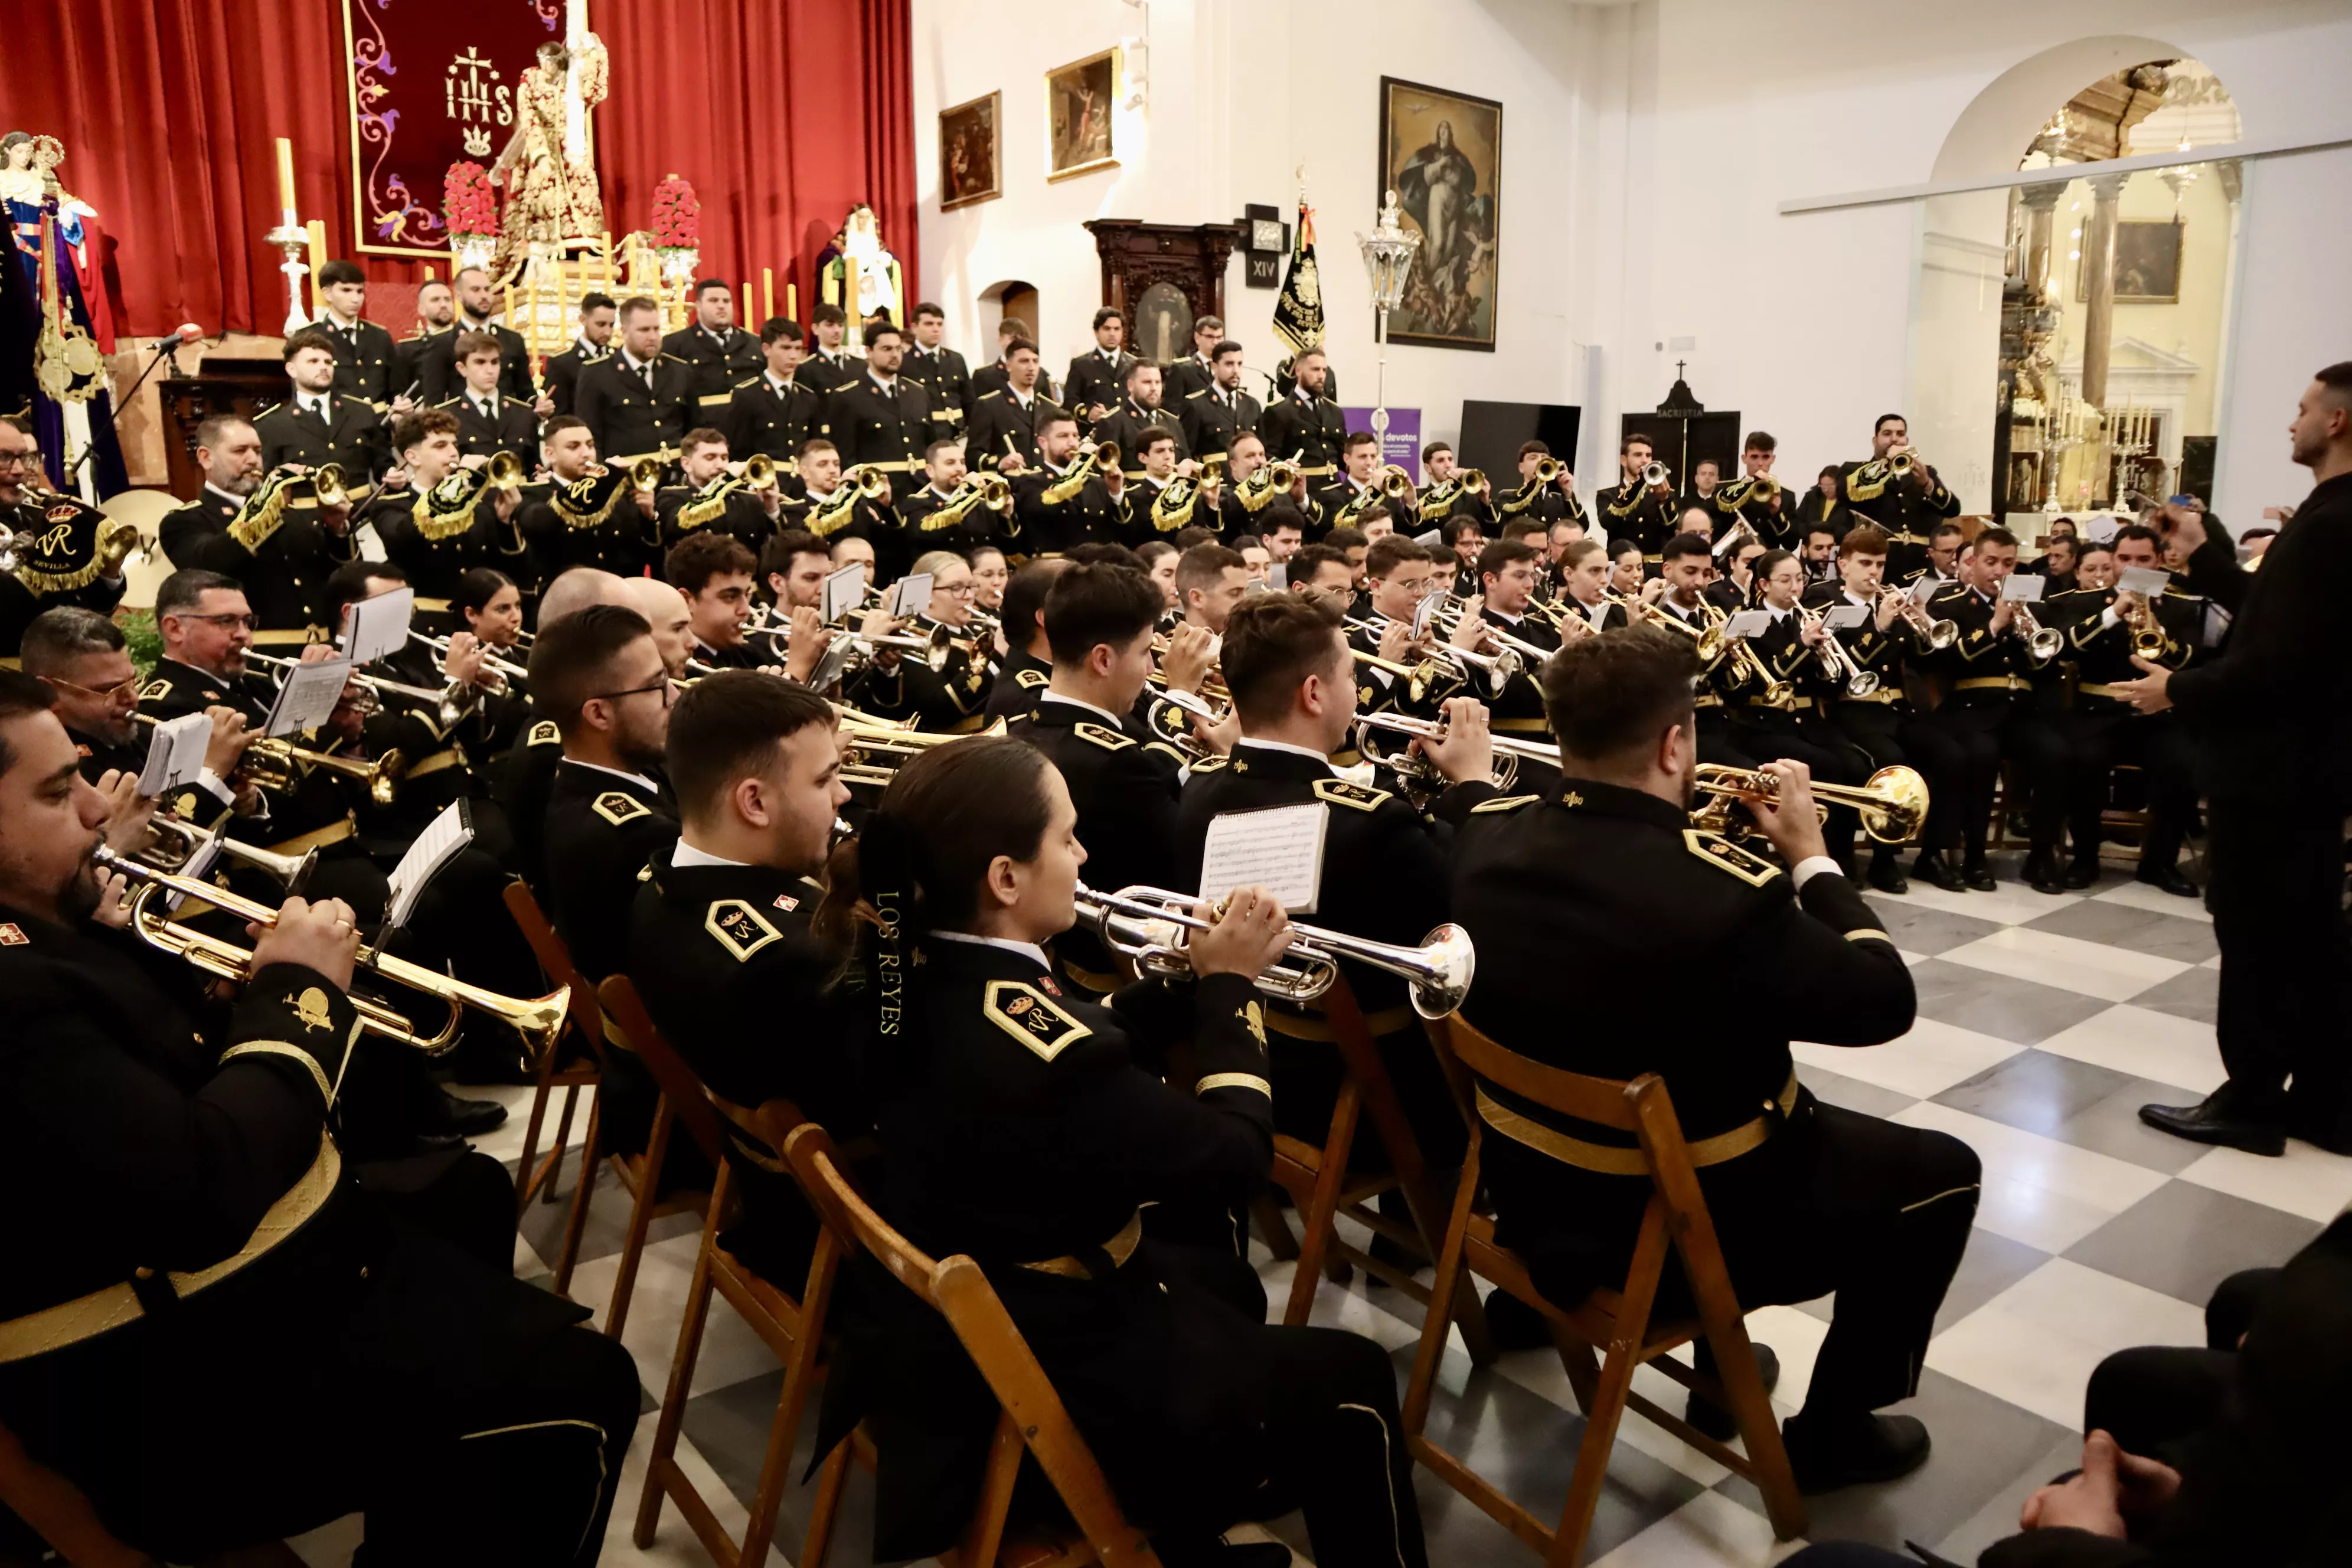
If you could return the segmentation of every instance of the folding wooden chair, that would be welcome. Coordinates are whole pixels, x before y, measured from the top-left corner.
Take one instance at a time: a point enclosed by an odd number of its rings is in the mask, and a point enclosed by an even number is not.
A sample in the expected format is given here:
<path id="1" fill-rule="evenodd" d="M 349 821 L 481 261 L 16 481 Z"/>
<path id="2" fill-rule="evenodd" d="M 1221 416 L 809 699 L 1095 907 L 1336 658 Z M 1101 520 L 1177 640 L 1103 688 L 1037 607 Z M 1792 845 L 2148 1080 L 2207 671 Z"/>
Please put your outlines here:
<path id="1" fill-rule="evenodd" d="M 684 1122 L 692 1140 L 716 1170 L 719 1166 L 721 1135 L 699 1080 L 658 1034 L 627 975 L 609 976 L 597 990 L 607 1035 L 612 1044 L 635 1054 L 653 1076 L 659 1090 L 645 1151 L 635 1154 L 604 1154 L 631 1198 L 631 1211 L 603 1331 L 615 1341 L 623 1335 L 646 1233 L 654 1217 L 688 1211 L 707 1212 L 711 1194 L 705 1190 L 674 1189 L 665 1195 L 659 1180 L 677 1125 Z M 583 1158 L 581 1184 L 583 1193 L 591 1184 L 596 1163 Z"/>
<path id="2" fill-rule="evenodd" d="M 565 945 L 544 915 L 527 883 L 514 879 L 503 889 L 506 904 L 551 984 L 565 986 L 572 997 L 564 1026 L 542 1058 L 517 1173 L 517 1206 L 519 1218 L 535 1194 L 551 1204 L 555 1198 L 570 1129 L 581 1089 L 589 1094 L 589 1122 L 582 1159 L 586 1176 L 579 1184 L 554 1267 L 554 1291 L 566 1297 L 584 1224 L 597 1159 L 601 1085 L 604 1048 L 604 1027 L 594 992 L 573 964 Z M 543 1163 L 538 1160 L 539 1140 L 551 1098 L 557 1089 L 564 1090 L 563 1106 L 549 1154 Z"/>
<path id="3" fill-rule="evenodd" d="M 1471 1074 L 1537 1104 L 1600 1126 L 1633 1133 L 1652 1190 L 1623 1286 L 1596 1289 L 1583 1303 L 1565 1308 L 1541 1296 L 1518 1257 L 1495 1243 L 1493 1220 L 1475 1212 L 1484 1128 L 1474 1115 L 1468 1152 L 1439 1261 L 1435 1300 L 1449 1302 L 1466 1273 L 1484 1277 L 1544 1315 L 1587 1422 L 1559 1522 L 1550 1529 L 1424 1435 L 1444 1345 L 1450 1312 L 1428 1312 L 1402 1413 L 1412 1457 L 1559 1568 L 1580 1563 L 1619 1424 L 1628 1406 L 1758 1486 L 1778 1539 L 1801 1535 L 1807 1519 L 1686 1144 L 1663 1079 L 1650 1073 L 1626 1083 L 1573 1074 L 1519 1057 L 1454 1016 L 1448 1020 L 1440 1056 L 1467 1104 Z M 1699 1432 L 1631 1388 L 1633 1373 L 1645 1363 L 1730 1411 L 1747 1447 L 1745 1457 Z M 1654 1322 L 1653 1309 L 1671 1244 L 1697 1303 L 1696 1319 Z M 1685 1367 L 1665 1353 L 1704 1337 L 1712 1348 L 1721 1382 Z M 1593 1348 L 1606 1347 L 1606 1359 L 1595 1371 Z"/>
<path id="4" fill-rule="evenodd" d="M 1341 975 L 1306 1016 L 1268 1008 L 1265 1016 L 1267 1028 L 1292 1038 L 1331 1045 L 1340 1059 L 1343 1077 L 1325 1142 L 1320 1147 L 1277 1132 L 1272 1174 L 1289 1194 L 1300 1217 L 1303 1237 L 1283 1321 L 1289 1327 L 1307 1324 L 1320 1273 L 1342 1284 L 1347 1264 L 1362 1268 L 1427 1308 L 1431 1291 L 1410 1272 L 1342 1240 L 1333 1221 L 1341 1215 L 1434 1262 L 1447 1209 L 1444 1194 L 1429 1171 L 1368 1022 Z M 1454 1308 L 1475 1363 L 1488 1364 L 1496 1354 L 1475 1291 L 1465 1287 Z M 1351 1173 L 1349 1166 L 1358 1129 L 1368 1119 L 1389 1155 L 1388 1173 Z M 1412 1217 L 1409 1224 L 1381 1214 L 1373 1205 L 1381 1194 L 1401 1191 Z"/>
<path id="5" fill-rule="evenodd" d="M 863 1246 L 898 1279 L 946 1320 L 1000 1402 L 1001 1416 L 990 1448 L 977 1507 L 958 1547 L 939 1556 L 947 1568 L 1074 1568 L 1096 1563 L 1107 1568 L 1143 1568 L 1159 1561 L 1144 1532 L 1127 1520 L 1090 1449 L 978 1263 L 963 1254 L 935 1262 L 887 1225 L 860 1196 L 824 1129 L 804 1122 L 786 1139 L 787 1158 L 803 1190 L 844 1244 Z M 1034 1456 L 1076 1524 L 1076 1539 L 1050 1530 L 1007 1532 L 1007 1517 L 1024 1452 Z"/>

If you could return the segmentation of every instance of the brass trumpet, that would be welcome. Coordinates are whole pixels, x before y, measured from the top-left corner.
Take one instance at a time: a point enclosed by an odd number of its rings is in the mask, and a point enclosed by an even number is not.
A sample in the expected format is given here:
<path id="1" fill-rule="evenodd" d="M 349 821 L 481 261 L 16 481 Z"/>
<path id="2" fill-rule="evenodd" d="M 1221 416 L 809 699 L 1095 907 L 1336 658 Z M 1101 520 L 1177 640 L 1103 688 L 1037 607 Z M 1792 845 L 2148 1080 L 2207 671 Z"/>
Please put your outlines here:
<path id="1" fill-rule="evenodd" d="M 446 1025 L 434 1036 L 420 1038 L 406 1018 L 388 1005 L 354 994 L 351 998 L 363 1029 L 436 1056 L 456 1044 L 462 1010 L 469 1006 L 510 1025 L 538 1051 L 548 1049 L 561 1028 L 571 1000 L 568 987 L 534 999 L 513 998 L 478 987 L 363 945 L 358 954 L 358 964 L 382 978 L 445 1001 L 449 1010 Z M 99 847 L 92 857 L 101 870 L 120 872 L 141 885 L 131 904 L 133 930 L 149 944 L 185 959 L 200 970 L 236 983 L 252 978 L 253 951 L 172 921 L 151 907 L 158 894 L 177 894 L 207 903 L 229 915 L 265 927 L 275 925 L 279 911 L 204 881 L 179 877 Z"/>
<path id="2" fill-rule="evenodd" d="M 1664 463 L 1654 461 L 1646 466 L 1642 472 L 1641 477 L 1644 488 L 1653 489 L 1664 488 L 1668 484 L 1670 474 Z"/>
<path id="3" fill-rule="evenodd" d="M 1433 643 L 1433 656 L 1450 660 L 1466 676 L 1471 668 L 1485 671 L 1491 694 L 1500 695 L 1512 679 L 1525 670 L 1524 661 L 1516 650 L 1507 647 L 1496 655 L 1486 655 L 1443 642 Z M 1346 618 L 1342 624 L 1349 629 L 1361 629 L 1377 640 L 1394 621 L 1377 616 L 1368 619 Z"/>
<path id="4" fill-rule="evenodd" d="M 1923 777 L 1914 769 L 1897 763 L 1877 770 L 1859 787 L 1814 782 L 1811 788 L 1817 802 L 1854 806 L 1866 834 L 1875 841 L 1894 845 L 1915 838 L 1929 810 L 1929 790 Z M 1696 814 L 1702 826 L 1718 827 L 1726 823 L 1729 805 L 1739 802 L 1769 804 L 1777 798 L 1778 785 L 1775 774 L 1703 763 L 1696 768 L 1694 789 L 1715 798 L 1716 803 Z"/>
<path id="5" fill-rule="evenodd" d="M 1902 601 L 1901 616 L 1927 644 L 1931 649 L 1939 651 L 1948 647 L 1957 640 L 1959 629 L 1954 620 L 1936 619 L 1907 592 L 1900 588 L 1887 587 L 1881 589 L 1879 598 L 1882 605 L 1890 594 Z"/>
<path id="6" fill-rule="evenodd" d="M 445 728 L 461 719 L 470 701 L 470 689 L 457 682 L 436 690 L 364 673 L 355 668 L 347 674 L 347 680 L 361 687 L 368 695 L 368 701 L 357 705 L 362 713 L 373 714 L 382 710 L 382 700 L 387 693 L 434 705 Z M 302 662 L 249 649 L 246 653 L 247 661 L 279 670 L 278 684 L 282 686 L 287 673 Z"/>
<path id="7" fill-rule="evenodd" d="M 2063 635 L 2056 629 L 2042 626 L 2025 600 L 2012 601 L 2012 622 L 2015 632 L 2026 644 L 2031 659 L 2037 665 L 2046 664 L 2061 651 L 2063 644 Z"/>
<path id="8" fill-rule="evenodd" d="M 1753 680 L 1761 686 L 1764 702 L 1772 707 L 1785 707 L 1793 700 L 1795 690 L 1790 682 L 1774 679 L 1745 637 L 1730 637 L 1726 630 L 1729 617 L 1726 616 L 1717 621 L 1717 630 L 1724 632 L 1735 672 L 1743 681 Z"/>
<path id="9" fill-rule="evenodd" d="M 1442 1018 L 1457 1008 L 1472 985 L 1475 963 L 1475 948 L 1463 928 L 1448 923 L 1432 930 L 1418 949 L 1384 943 L 1294 922 L 1286 961 L 1271 966 L 1255 981 L 1258 990 L 1286 1000 L 1306 1004 L 1324 994 L 1338 979 L 1339 960 L 1363 963 L 1410 981 L 1412 1004 L 1423 1018 Z M 1092 922 L 1107 945 L 1133 962 L 1139 973 L 1181 977 L 1192 973 L 1186 931 L 1209 930 L 1212 923 L 1188 912 L 1200 900 L 1176 891 L 1139 885 L 1105 894 L 1079 885 L 1075 900 L 1080 919 Z"/>
<path id="10" fill-rule="evenodd" d="M 483 468 L 483 484 L 486 489 L 504 491 L 511 495 L 518 495 L 526 477 L 522 462 L 510 451 L 502 449 L 490 457 Z"/>
<path id="11" fill-rule="evenodd" d="M 1358 714 L 1356 738 L 1362 757 L 1421 789 L 1444 789 L 1450 783 L 1426 756 L 1405 750 L 1382 750 L 1371 737 L 1376 732 L 1384 731 L 1428 741 L 1444 741 L 1448 729 L 1444 721 L 1377 710 Z M 1515 784 L 1520 762 L 1539 762 L 1557 769 L 1561 753 L 1557 744 L 1526 741 L 1496 733 L 1490 737 L 1494 756 L 1489 778 L 1496 787 L 1507 790 Z"/>
<path id="12" fill-rule="evenodd" d="M 1818 611 L 1800 606 L 1798 614 L 1806 627 L 1823 626 L 1823 640 L 1816 653 L 1832 678 L 1840 679 L 1847 695 L 1857 698 L 1868 696 L 1877 691 L 1882 682 L 1878 674 L 1862 667 L 1838 639 L 1834 631 L 1826 628 L 1826 616 Z"/>
<path id="13" fill-rule="evenodd" d="M 305 769 L 318 769 L 338 773 L 363 784 L 375 805 L 389 806 L 396 800 L 399 781 L 405 772 L 406 761 L 395 748 L 374 759 L 364 761 L 296 746 L 280 738 L 260 737 L 248 743 L 238 771 L 239 776 L 259 787 L 284 793 L 298 787 Z"/>
<path id="14" fill-rule="evenodd" d="M 211 833 L 171 814 L 159 812 L 151 818 L 150 828 L 179 842 L 179 853 L 172 854 L 170 846 L 159 842 L 140 854 L 139 859 L 162 870 L 179 873 L 207 841 L 216 842 L 221 855 L 268 875 L 285 888 L 289 895 L 299 892 L 315 863 L 317 851 L 314 847 L 299 857 L 283 855 L 236 839 L 215 830 Z"/>
<path id="15" fill-rule="evenodd" d="M 667 465 L 660 456 L 646 456 L 639 458 L 628 469 L 630 484 L 637 493 L 651 494 L 658 490 Z"/>
<path id="16" fill-rule="evenodd" d="M 1415 487 L 1408 473 L 1401 467 L 1392 464 L 1382 466 L 1377 477 L 1379 492 L 1391 502 L 1409 500 L 1415 494 Z"/>
<path id="17" fill-rule="evenodd" d="M 339 464 L 329 462 L 311 471 L 310 477 L 317 502 L 320 507 L 329 509 L 346 507 L 351 504 L 351 498 L 346 488 L 344 472 Z"/>
<path id="18" fill-rule="evenodd" d="M 1549 457 L 1538 458 L 1533 478 L 1538 486 L 1553 484 L 1565 469 L 1565 464 L 1559 459 Z"/>
<path id="19" fill-rule="evenodd" d="M 755 453 L 742 461 L 739 476 L 745 489 L 754 492 L 761 492 L 777 489 L 779 482 L 779 469 L 775 460 L 764 454 Z"/>

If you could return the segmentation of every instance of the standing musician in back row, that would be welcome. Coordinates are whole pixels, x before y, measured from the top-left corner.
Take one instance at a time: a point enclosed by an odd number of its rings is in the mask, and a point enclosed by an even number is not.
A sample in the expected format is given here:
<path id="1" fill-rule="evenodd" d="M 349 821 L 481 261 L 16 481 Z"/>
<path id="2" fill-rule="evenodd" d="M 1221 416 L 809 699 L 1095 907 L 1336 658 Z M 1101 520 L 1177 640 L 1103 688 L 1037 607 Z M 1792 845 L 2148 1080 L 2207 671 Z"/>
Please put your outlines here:
<path id="1" fill-rule="evenodd" d="M 1324 486 L 1336 478 L 1347 433 L 1344 416 L 1339 407 L 1326 395 L 1328 366 L 1323 351 L 1316 347 L 1296 356 L 1295 383 L 1288 394 L 1266 406 L 1256 426 L 1271 460 L 1295 462 L 1310 488 Z"/>
<path id="2" fill-rule="evenodd" d="M 1900 414 L 1882 414 L 1874 428 L 1872 458 L 1845 466 L 1839 481 L 1839 496 L 1858 518 L 1876 522 L 1888 535 L 1888 576 L 1898 583 L 1927 563 L 1928 544 L 1939 521 L 1959 515 L 1961 501 L 1909 445 L 1906 419 Z"/>
<path id="3" fill-rule="evenodd" d="M 1664 542 L 1679 531 L 1678 511 L 1672 474 L 1654 457 L 1654 445 L 1648 436 L 1633 432 L 1621 441 L 1621 483 L 1601 494 L 1597 500 L 1599 519 L 1612 539 L 1630 534 L 1641 543 L 1647 573 L 1655 576 L 1661 563 Z"/>
<path id="4" fill-rule="evenodd" d="M 1443 812 L 1457 825 L 1453 912 L 1478 946 L 1480 975 L 1461 1016 L 1499 1045 L 1552 1067 L 1615 1080 L 1655 1071 L 1666 1080 L 1742 1310 L 1836 1293 L 1835 1312 L 1802 1408 L 1783 1428 L 1796 1482 L 1808 1493 L 1897 1478 L 1926 1461 L 1930 1440 L 1918 1419 L 1873 1414 L 1914 1394 L 1937 1312 L 1966 1247 L 1978 1200 L 1979 1161 L 1963 1142 L 1816 1101 L 1794 1077 L 1790 1039 L 1863 1047 L 1900 1037 L 1915 1021 L 1915 984 L 1902 956 L 1859 893 L 1827 856 L 1805 767 L 1769 763 L 1778 803 L 1754 808 L 1780 864 L 1690 826 L 1695 763 L 1691 643 L 1662 628 L 1635 626 L 1574 640 L 1544 667 L 1546 704 L 1562 751 L 1562 776 L 1543 791 Z M 1623 1280 L 1652 1184 L 1625 1170 L 1632 1138 L 1565 1117 L 1482 1082 L 1475 1095 L 1499 1242 L 1525 1258 L 1536 1286 L 1563 1310 Z M 1585 973 L 1611 977 L 1579 997 L 1575 1028 L 1562 1029 L 1556 972 L 1564 953 Z M 1681 1269 L 1669 1265 L 1656 1310 L 1678 1315 L 1693 1310 Z M 1729 1414 L 1693 1394 L 1693 1425 L 1728 1436 Z"/>

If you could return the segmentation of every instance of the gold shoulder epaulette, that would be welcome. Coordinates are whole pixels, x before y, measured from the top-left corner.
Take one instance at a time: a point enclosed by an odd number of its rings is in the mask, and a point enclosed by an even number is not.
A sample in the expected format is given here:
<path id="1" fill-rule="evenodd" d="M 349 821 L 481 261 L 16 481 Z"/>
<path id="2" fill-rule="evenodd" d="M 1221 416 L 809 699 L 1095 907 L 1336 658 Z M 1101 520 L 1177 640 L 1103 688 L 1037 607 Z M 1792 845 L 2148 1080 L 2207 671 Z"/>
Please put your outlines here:
<path id="1" fill-rule="evenodd" d="M 1206 395 L 1208 389 L 1202 388 L 1190 392 L 1186 395 L 1187 400 L 1202 397 Z"/>
<path id="2" fill-rule="evenodd" d="M 283 405 L 282 402 L 275 402 L 257 411 L 253 417 L 257 420 L 278 411 Z"/>
<path id="3" fill-rule="evenodd" d="M 530 746 L 561 745 L 560 730 L 553 720 L 543 720 L 533 723 L 527 734 L 526 744 Z"/>
<path id="4" fill-rule="evenodd" d="M 678 356 L 662 351 L 658 355 L 659 359 L 671 363 L 682 364 L 688 363 Z"/>
<path id="5" fill-rule="evenodd" d="M 995 390 L 987 393 L 982 394 L 976 401 L 982 402 L 1002 397 L 1004 394 L 1000 390 Z"/>
<path id="6" fill-rule="evenodd" d="M 465 400 L 461 396 L 449 398 L 433 406 L 437 409 L 444 409 L 455 407 Z"/>
<path id="7" fill-rule="evenodd" d="M 1685 828 L 1684 837 L 1687 849 L 1702 860 L 1755 887 L 1764 886 L 1781 874 L 1780 869 L 1771 862 L 1727 840 L 1718 835 L 1696 828 Z"/>
<path id="8" fill-rule="evenodd" d="M 1034 985 L 1019 981 L 992 981 L 985 985 L 982 1016 L 1049 1063 L 1072 1043 L 1089 1037 L 1092 1032 Z"/>
<path id="9" fill-rule="evenodd" d="M 1472 809 L 1474 814 L 1511 812 L 1538 801 L 1543 797 L 1536 793 L 1494 798 L 1475 805 Z"/>
<path id="10" fill-rule="evenodd" d="M 1192 761 L 1189 771 L 1197 774 L 1221 770 L 1229 764 L 1230 758 L 1223 755 L 1209 755 Z"/>
<path id="11" fill-rule="evenodd" d="M 1107 750 L 1117 751 L 1136 746 L 1139 742 L 1119 731 L 1097 723 L 1082 721 L 1073 725 L 1074 732 L 1080 738 Z"/>
<path id="12" fill-rule="evenodd" d="M 1047 672 L 1032 668 L 1024 668 L 1015 672 L 1014 678 L 1016 684 L 1026 689 L 1035 689 L 1050 684 L 1050 677 Z"/>
<path id="13" fill-rule="evenodd" d="M 740 390 L 756 386 L 762 379 L 761 375 L 755 374 L 733 384 L 733 390 Z"/>
<path id="14" fill-rule="evenodd" d="M 1326 802 L 1343 804 L 1362 811 L 1372 811 L 1392 797 L 1391 793 L 1373 789 L 1341 779 L 1325 778 L 1313 781 L 1312 790 L 1318 798 Z"/>
<path id="15" fill-rule="evenodd" d="M 619 826 L 634 820 L 652 815 L 651 809 L 632 794 L 621 791 L 610 791 L 599 795 L 593 804 L 593 809 L 612 826 Z"/>
<path id="16" fill-rule="evenodd" d="M 138 698 L 139 701 L 160 700 L 167 697 L 172 689 L 172 681 L 168 679 L 159 678 L 152 680 L 141 689 Z"/>
<path id="17" fill-rule="evenodd" d="M 705 929 L 740 962 L 746 961 L 766 944 L 782 939 L 782 933 L 745 900 L 730 898 L 712 901 L 706 914 Z"/>

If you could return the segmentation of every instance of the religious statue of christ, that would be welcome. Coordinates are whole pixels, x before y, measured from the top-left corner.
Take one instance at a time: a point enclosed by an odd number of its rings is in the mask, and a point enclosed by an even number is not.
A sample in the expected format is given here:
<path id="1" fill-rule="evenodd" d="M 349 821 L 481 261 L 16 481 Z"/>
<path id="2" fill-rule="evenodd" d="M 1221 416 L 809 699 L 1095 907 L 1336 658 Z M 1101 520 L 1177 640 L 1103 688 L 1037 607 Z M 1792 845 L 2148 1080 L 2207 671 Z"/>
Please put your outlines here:
<path id="1" fill-rule="evenodd" d="M 567 147 L 568 100 L 574 90 L 586 111 L 603 101 L 607 92 L 607 55 L 593 34 L 583 33 L 573 47 L 552 41 L 541 45 L 536 66 L 524 73 L 519 95 L 517 127 L 490 174 L 506 184 L 499 245 L 490 268 L 495 279 L 511 279 L 532 253 L 553 257 L 576 245 L 598 241 L 604 227 L 599 184 L 584 134 L 576 152 Z"/>

